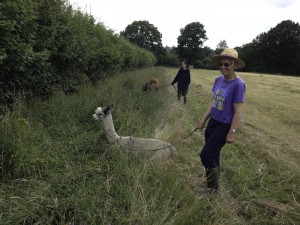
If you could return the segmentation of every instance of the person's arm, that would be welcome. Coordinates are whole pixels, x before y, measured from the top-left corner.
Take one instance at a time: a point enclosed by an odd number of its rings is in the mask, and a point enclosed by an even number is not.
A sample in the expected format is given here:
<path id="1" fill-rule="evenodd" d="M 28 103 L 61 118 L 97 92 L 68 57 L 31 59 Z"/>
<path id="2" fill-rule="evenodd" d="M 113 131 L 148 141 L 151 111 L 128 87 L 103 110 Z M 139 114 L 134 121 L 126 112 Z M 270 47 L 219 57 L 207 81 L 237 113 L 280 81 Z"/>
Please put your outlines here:
<path id="1" fill-rule="evenodd" d="M 179 70 L 176 75 L 174 79 L 171 84 L 173 85 L 178 81 L 178 77 L 180 70 Z"/>
<path id="2" fill-rule="evenodd" d="M 207 109 L 200 122 L 198 126 L 199 129 L 201 129 L 205 128 L 207 120 L 209 119 L 211 115 L 211 111 L 212 109 L 211 104 L 209 104 Z"/>
<path id="3" fill-rule="evenodd" d="M 230 129 L 226 137 L 226 142 L 229 143 L 230 143 L 234 142 L 235 138 L 234 139 L 235 132 L 238 127 L 241 117 L 242 107 L 243 103 L 234 103 L 234 114 Z"/>
<path id="4" fill-rule="evenodd" d="M 191 80 L 190 75 L 190 71 L 191 70 L 187 69 L 187 74 L 186 83 L 186 87 L 184 87 L 188 90 Z"/>

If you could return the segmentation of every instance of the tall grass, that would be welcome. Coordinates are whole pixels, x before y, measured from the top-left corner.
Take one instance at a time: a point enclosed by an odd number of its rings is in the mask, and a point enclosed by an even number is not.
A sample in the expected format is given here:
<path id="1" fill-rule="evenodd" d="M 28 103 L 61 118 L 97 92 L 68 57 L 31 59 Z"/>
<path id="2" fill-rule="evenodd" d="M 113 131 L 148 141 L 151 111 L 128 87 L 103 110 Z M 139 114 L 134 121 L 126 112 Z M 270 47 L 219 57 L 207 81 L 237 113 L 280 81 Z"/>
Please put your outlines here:
<path id="1" fill-rule="evenodd" d="M 250 74 L 241 74 L 247 85 L 247 96 L 242 123 L 238 130 L 237 141 L 232 145 L 226 145 L 222 153 L 221 195 L 213 198 L 203 195 L 201 191 L 205 185 L 205 179 L 198 155 L 199 150 L 203 144 L 203 131 L 199 131 L 184 139 L 197 125 L 210 100 L 210 90 L 214 77 L 218 75 L 217 71 L 191 70 L 192 82 L 186 106 L 176 100 L 176 91 L 171 85 L 152 92 L 142 92 L 142 87 L 151 77 L 157 77 L 162 85 L 170 84 L 178 69 L 157 67 L 116 75 L 95 86 L 82 86 L 78 93 L 71 95 L 57 93 L 47 101 L 18 102 L 14 111 L 2 115 L 0 122 L 1 175 L 0 198 L 0 224 L 133 224 L 192 224 L 296 224 L 300 220 L 299 159 L 299 110 L 288 99 L 292 97 L 293 103 L 299 105 L 298 78 Z M 108 144 L 102 124 L 92 120 L 91 116 L 97 106 L 105 106 L 112 103 L 116 104 L 113 114 L 115 127 L 119 135 L 128 136 L 158 138 L 175 144 L 179 156 L 165 162 L 150 162 L 138 155 L 127 153 L 120 146 Z"/>

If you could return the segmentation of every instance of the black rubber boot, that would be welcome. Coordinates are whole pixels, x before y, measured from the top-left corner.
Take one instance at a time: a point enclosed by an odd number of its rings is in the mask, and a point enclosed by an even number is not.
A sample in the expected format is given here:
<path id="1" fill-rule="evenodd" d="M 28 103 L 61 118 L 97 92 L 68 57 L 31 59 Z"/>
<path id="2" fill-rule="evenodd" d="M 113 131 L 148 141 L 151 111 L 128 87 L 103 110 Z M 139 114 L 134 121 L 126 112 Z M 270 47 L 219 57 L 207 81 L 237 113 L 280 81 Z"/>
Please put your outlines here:
<path id="1" fill-rule="evenodd" d="M 214 192 L 218 192 L 219 188 L 219 169 L 218 167 L 216 168 L 208 168 L 206 171 L 207 185 L 208 191 L 214 193 Z"/>
<path id="2" fill-rule="evenodd" d="M 177 94 L 177 100 L 180 101 L 181 97 L 182 96 L 180 91 L 178 89 Z"/>
<path id="3" fill-rule="evenodd" d="M 188 103 L 187 102 L 187 99 L 185 95 L 184 97 L 184 104 Z"/>

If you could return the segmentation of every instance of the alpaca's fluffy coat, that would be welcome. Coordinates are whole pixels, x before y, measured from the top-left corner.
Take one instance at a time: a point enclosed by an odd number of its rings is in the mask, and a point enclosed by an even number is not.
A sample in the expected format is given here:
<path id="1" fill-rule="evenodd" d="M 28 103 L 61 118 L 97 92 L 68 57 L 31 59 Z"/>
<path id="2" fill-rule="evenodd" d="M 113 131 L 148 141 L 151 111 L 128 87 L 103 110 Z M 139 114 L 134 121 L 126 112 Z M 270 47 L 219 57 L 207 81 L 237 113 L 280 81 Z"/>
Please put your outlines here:
<path id="1" fill-rule="evenodd" d="M 150 90 L 158 90 L 160 85 L 159 81 L 155 78 L 151 78 L 143 87 L 143 91 Z"/>
<path id="2" fill-rule="evenodd" d="M 115 131 L 115 130 L 111 113 L 113 109 L 113 105 L 104 108 L 98 107 L 92 117 L 97 120 L 102 120 L 104 128 L 105 129 L 107 138 L 110 143 L 118 144 L 124 147 L 129 151 L 141 153 L 147 157 L 151 160 L 165 160 L 177 154 L 176 148 L 170 144 L 161 140 L 156 139 L 140 138 L 127 136 L 125 137 L 119 136 Z"/>

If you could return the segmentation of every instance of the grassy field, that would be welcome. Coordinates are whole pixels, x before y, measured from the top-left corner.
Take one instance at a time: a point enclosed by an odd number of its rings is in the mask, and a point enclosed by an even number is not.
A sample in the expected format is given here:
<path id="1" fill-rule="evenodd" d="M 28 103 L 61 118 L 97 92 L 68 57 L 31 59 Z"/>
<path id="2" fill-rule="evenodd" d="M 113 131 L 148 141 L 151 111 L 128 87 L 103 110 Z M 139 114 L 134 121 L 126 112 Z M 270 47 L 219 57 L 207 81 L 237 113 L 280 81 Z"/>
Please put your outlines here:
<path id="1" fill-rule="evenodd" d="M 221 158 L 221 194 L 211 199 L 201 193 L 206 183 L 198 153 L 203 144 L 203 131 L 198 131 L 187 137 L 197 125 L 210 100 L 210 92 L 214 79 L 218 75 L 218 71 L 201 70 L 191 69 L 192 81 L 188 95 L 188 103 L 177 102 L 175 89 L 170 85 L 153 92 L 141 92 L 142 87 L 151 77 L 157 77 L 163 85 L 171 83 L 178 69 L 158 67 L 121 74 L 117 74 L 95 86 L 82 86 L 78 93 L 67 96 L 60 92 L 45 102 L 37 100 L 28 103 L 18 102 L 15 110 L 0 116 L 1 181 L 0 186 L 0 225 L 35 224 L 94 225 L 117 225 L 121 224 L 140 225 L 189 225 L 212 224 L 216 225 L 273 224 L 299 224 L 300 218 L 300 116 L 300 77 L 274 76 L 261 74 L 239 73 L 246 83 L 247 88 L 242 121 L 237 131 L 236 142 L 223 148 Z M 92 121 L 92 115 L 97 106 L 105 106 L 113 102 L 116 106 L 113 116 L 116 130 L 119 135 L 141 137 L 158 138 L 175 144 L 178 154 L 177 158 L 162 162 L 153 163 L 138 155 L 128 153 L 118 146 L 108 144 L 101 122 Z"/>

